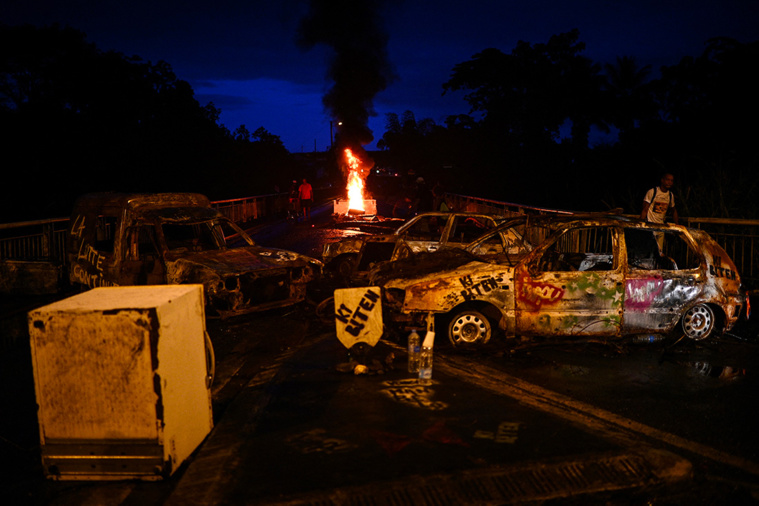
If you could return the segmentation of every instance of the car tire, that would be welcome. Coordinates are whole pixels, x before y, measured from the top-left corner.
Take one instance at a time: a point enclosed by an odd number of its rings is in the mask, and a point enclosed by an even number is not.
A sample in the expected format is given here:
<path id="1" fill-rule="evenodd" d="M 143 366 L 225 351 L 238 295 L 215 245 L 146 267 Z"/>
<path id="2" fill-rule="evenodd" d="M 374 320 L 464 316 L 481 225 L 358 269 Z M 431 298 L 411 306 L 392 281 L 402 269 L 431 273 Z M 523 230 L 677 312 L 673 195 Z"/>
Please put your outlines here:
<path id="1" fill-rule="evenodd" d="M 688 338 L 699 341 L 708 338 L 713 332 L 716 326 L 716 317 L 712 308 L 705 304 L 699 304 L 688 309 L 682 317 L 682 330 Z"/>
<path id="2" fill-rule="evenodd" d="M 480 312 L 473 310 L 464 310 L 455 314 L 449 322 L 447 329 L 447 333 L 450 343 L 457 348 L 461 348 L 475 346 L 487 343 L 490 339 L 492 335 L 492 325 L 489 319 Z"/>

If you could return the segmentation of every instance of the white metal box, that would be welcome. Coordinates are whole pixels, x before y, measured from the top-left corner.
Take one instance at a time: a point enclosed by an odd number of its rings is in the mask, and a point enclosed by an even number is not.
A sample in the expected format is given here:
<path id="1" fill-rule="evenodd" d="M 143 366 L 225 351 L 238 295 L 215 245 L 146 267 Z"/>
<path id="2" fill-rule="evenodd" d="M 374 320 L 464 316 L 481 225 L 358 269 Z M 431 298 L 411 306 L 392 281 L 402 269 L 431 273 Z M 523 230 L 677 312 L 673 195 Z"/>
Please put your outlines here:
<path id="1" fill-rule="evenodd" d="M 28 316 L 43 465 L 46 475 L 51 479 L 84 480 L 138 479 L 153 480 L 168 477 L 188 458 L 213 427 L 210 386 L 213 353 L 206 333 L 202 285 L 166 285 L 98 288 L 31 311 Z"/>

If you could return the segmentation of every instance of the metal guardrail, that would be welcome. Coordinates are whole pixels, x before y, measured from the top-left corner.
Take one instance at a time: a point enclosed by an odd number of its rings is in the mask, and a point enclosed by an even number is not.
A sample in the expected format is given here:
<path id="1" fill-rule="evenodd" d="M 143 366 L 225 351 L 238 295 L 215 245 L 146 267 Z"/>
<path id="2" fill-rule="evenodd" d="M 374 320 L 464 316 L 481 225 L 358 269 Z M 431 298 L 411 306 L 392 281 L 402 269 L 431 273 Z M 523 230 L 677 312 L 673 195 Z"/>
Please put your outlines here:
<path id="1" fill-rule="evenodd" d="M 688 227 L 702 229 L 718 242 L 735 263 L 744 285 L 751 290 L 759 290 L 759 220 L 710 218 L 684 218 L 682 224 Z M 446 200 L 454 209 L 466 211 L 495 213 L 507 216 L 527 214 L 574 214 L 570 211 L 542 208 L 459 195 L 447 194 Z"/>
<path id="2" fill-rule="evenodd" d="M 66 237 L 69 218 L 44 220 L 0 224 L 0 261 L 40 261 L 64 265 L 66 261 Z M 748 287 L 759 289 L 759 220 L 704 218 L 687 218 L 683 220 L 687 226 L 705 230 L 723 247 L 736 264 L 744 282 Z M 280 193 L 212 202 L 212 206 L 234 221 L 240 223 L 265 220 L 284 215 L 288 205 L 288 193 Z M 544 208 L 453 194 L 446 194 L 446 201 L 456 210 L 493 213 L 507 216 L 527 214 L 572 214 L 571 211 Z"/>
<path id="3" fill-rule="evenodd" d="M 529 214 L 573 214 L 573 212 L 563 210 L 543 208 L 474 197 L 448 193 L 444 196 L 447 204 L 457 211 L 468 212 L 477 212 L 493 214 L 505 216 L 515 216 Z"/>
<path id="4" fill-rule="evenodd" d="M 246 223 L 250 221 L 280 215 L 286 212 L 289 200 L 288 194 L 284 193 L 273 194 L 212 202 L 211 206 L 236 223 Z"/>
<path id="5" fill-rule="evenodd" d="M 69 218 L 57 218 L 4 224 L 0 224 L 0 260 L 43 261 L 58 263 L 63 263 L 66 256 L 66 240 Z"/>
<path id="6" fill-rule="evenodd" d="M 685 218 L 685 226 L 704 230 L 717 242 L 718 242 L 735 263 L 743 283 L 749 288 L 754 290 L 759 289 L 759 220 L 704 218 Z"/>
<path id="7" fill-rule="evenodd" d="M 66 240 L 69 222 L 69 218 L 51 219 L 0 224 L 0 260 L 23 261 L 37 261 L 50 262 L 62 265 L 66 263 Z M 237 223 L 246 223 L 284 216 L 289 202 L 289 195 L 285 193 L 272 194 L 211 202 L 211 206 Z"/>

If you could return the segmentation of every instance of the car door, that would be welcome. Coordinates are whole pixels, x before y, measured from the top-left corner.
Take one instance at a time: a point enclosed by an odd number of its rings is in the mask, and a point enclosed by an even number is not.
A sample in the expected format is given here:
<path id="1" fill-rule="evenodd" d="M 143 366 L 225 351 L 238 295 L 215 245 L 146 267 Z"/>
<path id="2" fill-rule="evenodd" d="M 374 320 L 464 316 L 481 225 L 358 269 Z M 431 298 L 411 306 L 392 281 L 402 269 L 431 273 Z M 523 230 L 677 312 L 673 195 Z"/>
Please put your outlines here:
<path id="1" fill-rule="evenodd" d="M 135 224 L 126 229 L 123 245 L 124 249 L 120 278 L 120 284 L 127 285 L 153 285 L 166 283 L 166 272 L 158 244 L 154 224 Z"/>
<path id="2" fill-rule="evenodd" d="M 619 257 L 618 229 L 610 226 L 583 226 L 570 228 L 554 235 L 524 259 L 517 267 L 515 275 L 516 305 L 516 334 L 521 335 L 588 335 L 611 336 L 620 334 L 624 291 L 624 269 Z"/>
<path id="3" fill-rule="evenodd" d="M 628 267 L 627 278 L 625 284 L 624 317 L 624 333 L 667 332 L 677 324 L 685 308 L 693 304 L 703 290 L 702 257 L 694 247 L 691 240 L 681 230 L 657 230 L 649 228 L 625 228 L 624 238 Z M 657 240 L 661 241 L 661 249 Z"/>

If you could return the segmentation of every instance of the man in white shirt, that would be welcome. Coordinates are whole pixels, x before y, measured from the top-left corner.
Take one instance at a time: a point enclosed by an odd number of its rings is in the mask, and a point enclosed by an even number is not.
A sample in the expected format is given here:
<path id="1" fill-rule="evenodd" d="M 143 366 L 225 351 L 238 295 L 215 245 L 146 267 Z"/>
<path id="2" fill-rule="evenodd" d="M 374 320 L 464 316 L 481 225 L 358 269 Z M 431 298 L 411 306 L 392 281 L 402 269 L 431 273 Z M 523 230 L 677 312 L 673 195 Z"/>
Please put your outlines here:
<path id="1" fill-rule="evenodd" d="M 672 211 L 672 220 L 676 225 L 679 220 L 678 214 L 675 207 L 674 196 L 671 190 L 674 183 L 674 175 L 667 173 L 662 176 L 660 186 L 649 189 L 644 198 L 642 211 L 640 217 L 643 220 L 655 223 L 664 223 L 667 214 L 671 208 Z"/>

